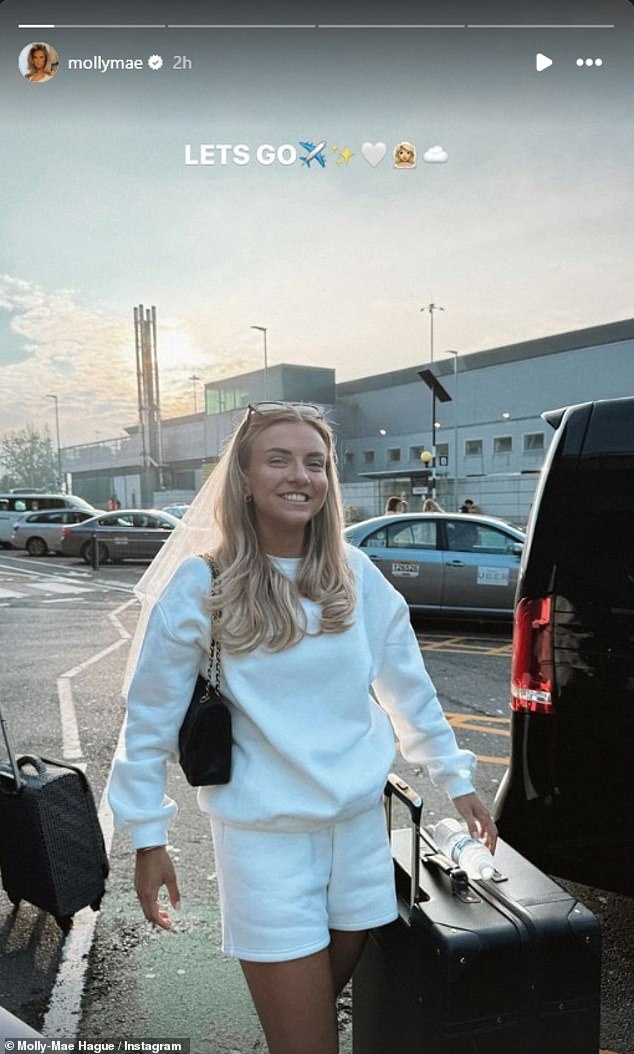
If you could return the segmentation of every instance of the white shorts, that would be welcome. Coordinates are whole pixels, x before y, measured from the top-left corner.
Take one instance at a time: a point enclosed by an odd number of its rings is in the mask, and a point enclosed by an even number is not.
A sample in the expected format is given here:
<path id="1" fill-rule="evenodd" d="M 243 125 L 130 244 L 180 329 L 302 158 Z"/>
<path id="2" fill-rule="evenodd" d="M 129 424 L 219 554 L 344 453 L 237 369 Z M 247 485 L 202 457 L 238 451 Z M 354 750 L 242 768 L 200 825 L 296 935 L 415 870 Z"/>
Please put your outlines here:
<path id="1" fill-rule="evenodd" d="M 277 962 L 295 959 L 320 951 L 330 943 L 329 930 L 361 931 L 391 922 L 397 917 L 394 872 L 383 807 L 381 803 L 357 816 L 306 832 L 285 832 L 235 827 L 213 817 L 211 822 L 222 913 L 223 952 L 247 961 Z"/>

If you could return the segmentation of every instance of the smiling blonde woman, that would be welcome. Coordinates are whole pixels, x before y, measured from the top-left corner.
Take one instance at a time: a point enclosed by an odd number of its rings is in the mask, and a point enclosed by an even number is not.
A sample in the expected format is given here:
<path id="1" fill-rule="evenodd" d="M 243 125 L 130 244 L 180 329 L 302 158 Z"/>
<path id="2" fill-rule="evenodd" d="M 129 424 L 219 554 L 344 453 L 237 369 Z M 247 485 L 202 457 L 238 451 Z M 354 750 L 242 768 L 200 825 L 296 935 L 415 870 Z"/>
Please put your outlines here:
<path id="1" fill-rule="evenodd" d="M 30 49 L 27 58 L 28 71 L 24 77 L 31 82 L 36 83 L 47 81 L 51 79 L 55 74 L 56 70 L 51 68 L 51 56 L 47 47 L 45 44 L 33 44 Z"/>
<path id="2" fill-rule="evenodd" d="M 165 794 L 166 762 L 176 754 L 178 732 L 199 672 L 207 670 L 212 604 L 223 651 L 221 692 L 231 703 L 234 739 L 231 783 L 199 789 L 199 806 L 211 819 L 223 924 L 223 950 L 240 961 L 272 1054 L 337 1054 L 336 997 L 352 974 L 369 930 L 397 918 L 393 867 L 382 805 L 382 791 L 394 758 L 396 737 L 407 760 L 426 765 L 434 781 L 446 790 L 471 830 L 495 848 L 496 827 L 472 788 L 473 754 L 458 748 L 424 665 L 404 601 L 362 551 L 344 544 L 333 434 L 319 406 L 268 403 L 249 406 L 218 465 L 142 583 L 146 606 L 132 660 L 124 752 L 114 766 L 108 794 L 118 827 L 129 828 L 136 853 L 135 886 L 145 917 L 166 930 L 172 921 L 157 899 L 164 885 L 175 908 L 180 899 L 176 874 L 166 849 L 168 824 L 177 807 Z M 211 549 L 219 573 L 212 602 L 208 564 L 191 551 Z"/>

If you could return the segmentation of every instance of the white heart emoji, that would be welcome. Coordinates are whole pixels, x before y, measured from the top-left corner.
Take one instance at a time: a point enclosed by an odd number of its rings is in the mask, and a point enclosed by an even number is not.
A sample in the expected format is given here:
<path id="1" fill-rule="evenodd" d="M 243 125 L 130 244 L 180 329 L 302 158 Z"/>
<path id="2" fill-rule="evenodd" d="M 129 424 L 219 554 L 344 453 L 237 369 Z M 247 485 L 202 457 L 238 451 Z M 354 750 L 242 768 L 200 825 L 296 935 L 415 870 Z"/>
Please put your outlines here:
<path id="1" fill-rule="evenodd" d="M 376 167 L 385 157 L 387 150 L 386 144 L 381 142 L 375 143 L 366 142 L 362 144 L 361 151 L 363 157 L 372 167 Z"/>

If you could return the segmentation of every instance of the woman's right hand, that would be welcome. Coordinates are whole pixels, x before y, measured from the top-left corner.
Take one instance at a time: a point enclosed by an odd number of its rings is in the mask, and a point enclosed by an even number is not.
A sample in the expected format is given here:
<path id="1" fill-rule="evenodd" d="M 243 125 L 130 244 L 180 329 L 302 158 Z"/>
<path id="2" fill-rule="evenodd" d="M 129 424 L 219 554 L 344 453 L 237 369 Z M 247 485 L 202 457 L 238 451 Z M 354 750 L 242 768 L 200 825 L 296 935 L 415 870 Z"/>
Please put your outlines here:
<path id="1" fill-rule="evenodd" d="M 135 889 L 145 917 L 149 921 L 166 930 L 172 928 L 172 920 L 166 911 L 161 909 L 158 897 L 160 889 L 164 884 L 167 888 L 171 905 L 176 910 L 180 910 L 180 896 L 174 867 L 165 846 L 159 846 L 146 850 L 138 850 L 136 855 L 135 876 Z"/>

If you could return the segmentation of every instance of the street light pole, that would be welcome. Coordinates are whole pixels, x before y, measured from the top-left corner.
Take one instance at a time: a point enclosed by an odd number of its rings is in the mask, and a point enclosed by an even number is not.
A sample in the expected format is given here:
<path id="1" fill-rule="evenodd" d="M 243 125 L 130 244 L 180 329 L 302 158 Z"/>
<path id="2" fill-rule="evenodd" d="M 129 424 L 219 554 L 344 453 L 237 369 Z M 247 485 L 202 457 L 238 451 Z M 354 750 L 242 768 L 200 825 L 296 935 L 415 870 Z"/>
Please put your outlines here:
<path id="1" fill-rule="evenodd" d="M 429 464 L 432 474 L 431 479 L 432 498 L 436 498 L 436 403 L 437 399 L 441 402 L 451 401 L 452 397 L 446 390 L 431 369 L 425 369 L 418 371 L 418 375 L 424 382 L 431 391 L 432 417 L 432 444 L 431 457 L 428 459 L 424 459 L 426 464 Z"/>
<path id="2" fill-rule="evenodd" d="M 425 306 L 420 309 L 421 312 L 429 312 L 430 318 L 430 362 L 433 363 L 434 359 L 434 313 L 437 311 L 444 311 L 444 308 L 432 302 L 429 305 Z"/>
<path id="3" fill-rule="evenodd" d="M 200 379 L 200 376 L 194 373 L 188 378 L 192 383 L 193 392 L 194 408 L 194 413 L 197 414 L 197 383 Z"/>
<path id="4" fill-rule="evenodd" d="M 432 423 L 431 435 L 432 459 L 431 463 L 432 469 L 432 498 L 436 498 L 436 390 L 432 387 Z M 421 312 L 428 312 L 430 317 L 430 363 L 434 362 L 434 314 L 438 311 L 444 311 L 443 307 L 431 301 L 427 306 L 420 308 Z"/>
<path id="5" fill-rule="evenodd" d="M 58 475 L 60 490 L 64 489 L 63 483 L 61 455 L 60 430 L 58 396 L 54 394 L 46 395 L 46 397 L 54 400 L 55 405 L 56 427 L 57 452 L 58 470 Z"/>
<path id="6" fill-rule="evenodd" d="M 268 399 L 269 394 L 268 387 L 268 370 L 267 347 L 267 328 L 257 325 L 252 325 L 250 328 L 257 330 L 263 333 L 264 353 L 264 393 L 265 399 Z"/>
<path id="7" fill-rule="evenodd" d="M 432 387 L 432 463 L 432 492 L 431 496 L 433 500 L 436 500 L 436 476 L 437 466 L 436 443 L 436 389 Z"/>
<path id="8" fill-rule="evenodd" d="M 458 368 L 458 361 L 459 351 L 451 349 L 446 349 L 448 353 L 454 356 L 454 366 L 453 370 L 454 382 L 454 497 L 455 511 L 459 510 L 458 493 Z"/>

